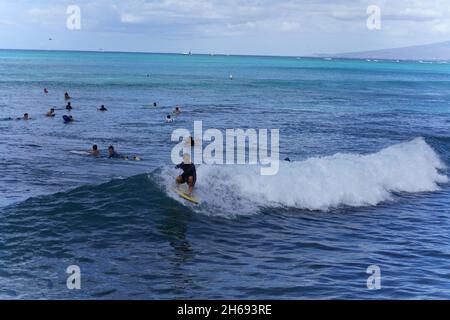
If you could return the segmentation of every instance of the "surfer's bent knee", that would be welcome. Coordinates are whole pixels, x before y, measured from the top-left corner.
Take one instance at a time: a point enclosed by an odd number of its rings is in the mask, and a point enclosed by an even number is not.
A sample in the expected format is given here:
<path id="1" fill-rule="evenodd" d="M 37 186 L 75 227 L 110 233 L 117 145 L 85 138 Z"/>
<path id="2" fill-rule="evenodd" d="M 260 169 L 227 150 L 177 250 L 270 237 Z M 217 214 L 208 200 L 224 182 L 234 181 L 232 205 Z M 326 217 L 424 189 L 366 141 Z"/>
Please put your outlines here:
<path id="1" fill-rule="evenodd" d="M 191 185 L 193 187 L 195 184 L 194 179 L 191 175 L 188 179 L 188 183 L 190 187 Z"/>

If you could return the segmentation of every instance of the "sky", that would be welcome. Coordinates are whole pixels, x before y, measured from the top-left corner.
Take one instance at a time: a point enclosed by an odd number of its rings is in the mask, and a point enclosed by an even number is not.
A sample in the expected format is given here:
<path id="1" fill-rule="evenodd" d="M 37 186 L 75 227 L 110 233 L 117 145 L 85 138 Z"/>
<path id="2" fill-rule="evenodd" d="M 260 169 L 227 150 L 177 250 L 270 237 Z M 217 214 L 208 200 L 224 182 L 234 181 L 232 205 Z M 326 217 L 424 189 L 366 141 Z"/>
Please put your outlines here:
<path id="1" fill-rule="evenodd" d="M 159 52 L 169 52 L 178 53 L 191 51 L 195 53 L 275 55 L 301 56 L 322 53 L 337 53 L 401 47 L 446 41 L 450 40 L 450 0 L 230 0 L 33 0 L 0 0 L 0 49 L 84 50 Z M 372 4 L 380 8 L 381 29 L 369 29 L 366 24 L 369 17 L 367 10 Z M 67 21 L 72 15 L 66 11 L 71 4 L 80 8 L 80 29 L 71 30 L 67 26 Z"/>

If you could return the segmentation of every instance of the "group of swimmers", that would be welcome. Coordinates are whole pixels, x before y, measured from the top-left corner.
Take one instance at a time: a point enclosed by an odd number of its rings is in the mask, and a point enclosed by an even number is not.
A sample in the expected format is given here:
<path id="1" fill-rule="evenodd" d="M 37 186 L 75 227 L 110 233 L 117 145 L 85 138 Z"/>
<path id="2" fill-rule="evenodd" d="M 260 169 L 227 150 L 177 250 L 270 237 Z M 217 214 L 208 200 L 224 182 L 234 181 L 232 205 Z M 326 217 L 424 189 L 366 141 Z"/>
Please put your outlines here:
<path id="1" fill-rule="evenodd" d="M 191 163 L 189 154 L 185 154 L 183 157 L 183 162 L 175 167 L 176 169 L 180 169 L 184 172 L 175 179 L 177 185 L 186 184 L 188 185 L 188 190 L 187 195 L 192 195 L 193 190 L 197 179 L 195 165 Z M 116 152 L 113 145 L 108 147 L 108 159 L 115 159 L 140 161 L 142 159 L 137 156 L 130 157 L 122 155 Z M 64 97 L 66 101 L 68 101 L 65 109 L 69 112 L 73 110 L 70 100 L 72 99 L 68 92 L 65 92 Z M 99 157 L 101 153 L 96 143 L 88 153 L 95 157 Z M 71 115 L 64 115 L 63 119 L 65 123 L 71 123 L 76 119 Z M 176 116 L 180 116 L 182 113 L 180 106 L 176 106 L 171 113 Z M 56 117 L 56 109 L 52 108 L 46 113 L 46 117 Z M 166 115 L 166 122 L 170 123 L 174 121 L 173 115 Z M 20 120 L 30 120 L 29 114 L 25 113 L 22 117 L 16 119 Z M 188 144 L 193 147 L 195 143 L 193 137 L 188 137 Z M 103 105 L 97 110 L 103 112 L 109 111 L 104 105 Z M 49 92 L 47 88 L 44 88 L 44 93 L 48 94 Z M 152 106 L 157 107 L 157 103 L 155 101 Z"/>
<path id="2" fill-rule="evenodd" d="M 110 159 L 114 159 L 129 160 L 140 161 L 141 159 L 140 157 L 136 156 L 131 157 L 123 155 L 120 154 L 115 151 L 114 146 L 113 147 L 112 145 L 108 147 L 108 158 Z M 101 153 L 97 145 L 95 143 L 92 147 L 91 151 L 88 153 L 95 157 L 100 157 L 101 155 Z"/>
<path id="3" fill-rule="evenodd" d="M 49 109 L 49 111 L 44 115 L 47 117 L 55 117 L 56 115 L 56 108 L 53 107 Z M 75 120 L 73 116 L 71 115 L 64 115 L 62 118 L 66 124 L 74 121 Z M 28 113 L 23 113 L 25 114 L 21 117 L 15 118 L 18 120 L 23 120 L 27 121 L 28 120 L 32 120 L 29 115 Z M 65 109 L 66 111 L 70 112 L 74 109 L 70 101 L 68 101 L 66 106 Z M 66 101 L 72 99 L 68 92 L 65 92 L 64 97 Z M 103 105 L 101 105 L 101 106 L 98 110 L 102 112 L 108 111 L 108 109 Z M 48 95 L 49 92 L 47 88 L 44 88 L 44 93 Z"/>
<path id="4" fill-rule="evenodd" d="M 70 100 L 72 99 L 68 92 L 65 92 L 64 97 L 67 102 L 68 100 L 65 110 L 69 112 L 73 111 L 73 107 Z M 56 117 L 56 108 L 50 108 L 48 112 L 44 115 L 47 117 Z M 64 115 L 63 118 L 65 124 L 75 121 L 74 117 L 71 115 Z M 176 116 L 180 116 L 182 112 L 180 107 L 176 106 L 171 113 Z M 26 113 L 21 117 L 15 118 L 18 120 L 31 120 L 28 113 Z M 174 117 L 169 114 L 165 118 L 166 123 L 171 123 L 174 121 Z M 102 105 L 98 110 L 102 112 L 109 111 L 105 106 L 106 105 Z M 48 94 L 49 92 L 47 88 L 44 88 L 44 94 Z M 153 102 L 153 107 L 157 107 L 157 102 Z"/>
<path id="5" fill-rule="evenodd" d="M 174 108 L 172 113 L 177 116 L 181 115 L 182 112 L 180 106 L 179 108 L 178 106 Z M 166 118 L 166 123 L 171 123 L 175 120 L 174 119 L 172 116 L 173 115 L 167 115 Z"/>

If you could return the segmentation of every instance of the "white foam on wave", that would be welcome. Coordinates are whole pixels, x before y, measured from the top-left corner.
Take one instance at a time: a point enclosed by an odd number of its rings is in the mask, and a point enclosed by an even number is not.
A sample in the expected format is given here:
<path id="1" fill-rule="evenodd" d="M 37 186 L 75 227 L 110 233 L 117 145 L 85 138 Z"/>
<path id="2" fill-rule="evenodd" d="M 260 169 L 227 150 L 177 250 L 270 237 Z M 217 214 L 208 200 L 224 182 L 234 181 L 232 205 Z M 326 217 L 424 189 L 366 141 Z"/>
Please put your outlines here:
<path id="1" fill-rule="evenodd" d="M 446 167 L 436 153 L 421 137 L 412 141 L 391 146 L 376 153 L 367 155 L 351 154 L 337 154 L 333 156 L 312 158 L 298 162 L 282 162 L 278 175 L 272 176 L 261 176 L 258 166 L 199 166 L 197 170 L 198 179 L 196 193 L 203 203 L 195 209 L 208 214 L 227 215 L 239 215 L 257 213 L 261 208 L 274 207 L 286 207 L 313 210 L 328 210 L 343 206 L 359 207 L 364 206 L 373 206 L 391 199 L 394 192 L 415 193 L 437 191 L 440 184 L 449 182 L 448 177 L 440 170 Z M 163 169 L 162 176 L 166 187 L 173 185 L 173 178 L 178 172 L 173 169 Z M 169 193 L 175 199 L 179 200 L 175 194 Z"/>

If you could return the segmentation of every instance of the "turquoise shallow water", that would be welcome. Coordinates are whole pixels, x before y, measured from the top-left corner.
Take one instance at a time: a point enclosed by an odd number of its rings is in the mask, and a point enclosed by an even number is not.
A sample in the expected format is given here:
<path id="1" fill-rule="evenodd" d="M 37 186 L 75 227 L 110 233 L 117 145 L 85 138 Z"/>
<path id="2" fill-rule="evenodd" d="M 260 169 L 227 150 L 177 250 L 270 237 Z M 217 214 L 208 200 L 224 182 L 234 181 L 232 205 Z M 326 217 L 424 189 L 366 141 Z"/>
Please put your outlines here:
<path id="1" fill-rule="evenodd" d="M 446 298 L 450 297 L 449 246 L 450 191 L 447 166 L 450 162 L 449 108 L 450 104 L 450 65 L 432 64 L 261 57 L 159 55 L 154 54 L 0 51 L 0 260 L 0 298 L 94 298 L 98 299 L 245 298 L 385 298 Z M 253 166 L 199 166 L 197 192 L 203 202 L 198 208 L 179 201 L 169 189 L 176 172 L 170 162 L 170 136 L 175 127 L 192 129 L 194 120 L 202 120 L 205 128 L 280 128 L 281 158 L 290 157 L 293 163 L 282 163 L 278 176 L 263 178 Z M 79 156 L 69 151 L 89 149 L 94 142 L 103 150 L 112 143 L 123 154 L 139 154 L 143 162 L 125 162 Z M 50 107 L 64 108 L 63 92 L 71 93 L 75 123 L 64 126 L 60 109 L 52 120 L 43 116 Z M 66 267 L 75 264 L 82 269 L 82 290 L 72 292 L 66 288 Z M 375 264 L 381 267 L 382 290 L 368 291 L 366 267 Z M 163 121 L 174 105 L 181 105 L 184 112 L 171 126 Z M 12 120 L 27 111 L 33 119 L 27 122 Z M 102 114 L 95 109 L 104 103 L 110 111 Z M 51 92 L 43 95 L 44 86 Z"/>

